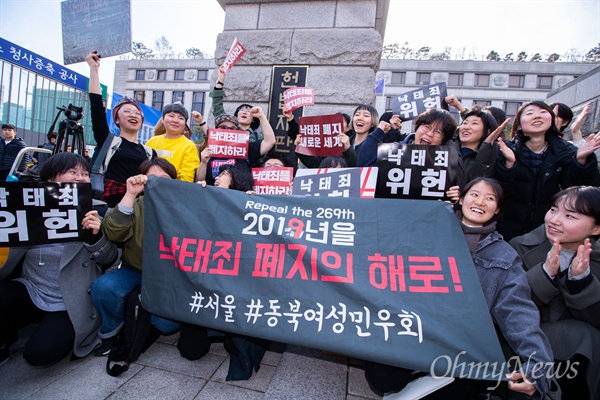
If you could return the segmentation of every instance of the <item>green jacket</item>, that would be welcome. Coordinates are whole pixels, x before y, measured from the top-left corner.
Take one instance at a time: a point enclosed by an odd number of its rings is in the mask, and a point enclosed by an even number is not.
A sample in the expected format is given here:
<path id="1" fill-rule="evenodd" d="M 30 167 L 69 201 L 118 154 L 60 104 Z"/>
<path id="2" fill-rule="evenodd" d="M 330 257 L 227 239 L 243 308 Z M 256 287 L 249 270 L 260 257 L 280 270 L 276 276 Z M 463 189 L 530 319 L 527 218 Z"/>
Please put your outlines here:
<path id="1" fill-rule="evenodd" d="M 213 98 L 212 109 L 213 117 L 215 118 L 222 114 L 226 114 L 223 104 L 223 99 L 225 96 L 224 89 L 213 89 L 209 94 L 210 97 Z M 250 133 L 250 137 L 249 141 L 251 142 L 260 140 L 264 138 L 263 132 L 256 131 L 251 128 L 245 129 Z"/>
<path id="2" fill-rule="evenodd" d="M 144 237 L 144 209 L 143 196 L 139 196 L 134 203 L 134 211 L 132 215 L 125 214 L 116 207 L 108 211 L 104 219 L 101 226 L 107 238 L 114 242 L 123 244 L 123 250 L 121 259 L 123 264 L 137 271 L 142 272 L 143 245 Z"/>

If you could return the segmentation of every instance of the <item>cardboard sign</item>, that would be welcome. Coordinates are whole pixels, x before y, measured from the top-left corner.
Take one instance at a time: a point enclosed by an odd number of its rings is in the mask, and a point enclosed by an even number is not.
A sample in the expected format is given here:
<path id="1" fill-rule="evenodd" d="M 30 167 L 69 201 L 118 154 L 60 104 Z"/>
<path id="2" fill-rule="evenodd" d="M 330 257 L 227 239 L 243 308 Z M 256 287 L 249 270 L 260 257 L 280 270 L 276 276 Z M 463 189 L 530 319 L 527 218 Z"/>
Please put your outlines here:
<path id="1" fill-rule="evenodd" d="M 344 122 L 342 114 L 335 114 L 331 115 L 308 117 L 302 117 L 299 121 L 299 133 L 302 137 L 300 142 L 295 149 L 297 153 L 313 156 L 320 156 L 324 157 L 331 156 L 341 156 L 343 152 L 343 145 L 340 140 L 339 136 L 343 131 L 343 124 Z"/>
<path id="2" fill-rule="evenodd" d="M 86 57 L 92 49 L 97 50 L 103 58 L 128 53 L 132 51 L 131 30 L 131 0 L 105 0 L 101 1 L 77 0 L 67 0 L 60 3 L 61 7 L 62 30 L 64 63 L 71 64 L 85 61 Z"/>
<path id="3" fill-rule="evenodd" d="M 253 168 L 252 173 L 254 181 L 254 191 L 258 194 L 290 194 L 292 184 L 294 177 L 294 169 L 291 167 L 269 167 L 267 168 Z"/>
<path id="4" fill-rule="evenodd" d="M 446 203 L 433 201 L 254 195 L 238 191 L 151 177 L 143 198 L 145 206 L 142 289 L 142 304 L 153 314 L 210 328 L 287 343 L 332 351 L 354 357 L 421 371 L 435 370 L 438 375 L 461 373 L 459 369 L 447 366 L 457 357 L 465 364 L 487 362 L 502 366 L 504 359 L 469 251 L 457 218 Z M 474 368 L 469 378 L 483 379 L 486 368 Z M 500 366 L 502 376 L 508 370 Z"/>
<path id="5" fill-rule="evenodd" d="M 298 87 L 287 89 L 283 94 L 285 107 L 290 111 L 293 111 L 297 109 L 306 105 L 314 105 L 314 89 Z"/>
<path id="6" fill-rule="evenodd" d="M 294 179 L 293 192 L 294 195 L 312 196 L 347 197 L 374 198 L 376 187 L 378 171 L 378 167 L 357 167 L 353 168 L 325 168 L 314 169 L 304 168 L 298 170 Z"/>
<path id="7" fill-rule="evenodd" d="M 91 242 L 92 232 L 82 228 L 81 223 L 86 213 L 92 209 L 92 192 L 90 183 L 62 183 L 36 182 L 0 182 L 0 247 L 8 247 L 25 246 L 74 241 L 82 241 Z"/>
<path id="8" fill-rule="evenodd" d="M 246 50 L 241 44 L 236 37 L 226 57 L 225 61 L 223 65 L 223 72 L 226 73 L 233 67 L 246 51 Z"/>
<path id="9" fill-rule="evenodd" d="M 428 86 L 405 93 L 399 96 L 394 96 L 391 103 L 392 111 L 395 115 L 399 115 L 403 121 L 415 119 L 421 113 L 432 108 L 442 108 L 447 110 L 448 107 L 444 100 L 447 95 L 446 83 L 443 82 Z"/>
<path id="10" fill-rule="evenodd" d="M 212 157 L 221 158 L 248 159 L 249 131 L 228 130 L 212 128 L 208 132 L 208 146 L 212 152 Z"/>
<path id="11" fill-rule="evenodd" d="M 392 143 L 385 143 L 378 146 L 377 165 L 379 169 L 376 197 L 386 197 L 421 199 L 438 199 L 447 200 L 446 192 L 456 181 L 459 157 L 457 148 L 451 146 L 419 145 Z"/>

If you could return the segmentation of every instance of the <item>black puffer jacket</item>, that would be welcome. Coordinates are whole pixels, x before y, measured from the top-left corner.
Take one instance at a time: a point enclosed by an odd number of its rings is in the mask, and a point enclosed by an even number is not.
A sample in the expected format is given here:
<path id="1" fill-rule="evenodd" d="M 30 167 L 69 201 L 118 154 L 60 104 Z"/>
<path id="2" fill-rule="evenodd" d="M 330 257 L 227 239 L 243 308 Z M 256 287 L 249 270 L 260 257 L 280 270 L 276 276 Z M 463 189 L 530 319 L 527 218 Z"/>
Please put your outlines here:
<path id="1" fill-rule="evenodd" d="M 587 159 L 585 165 L 579 164 L 576 159 L 577 148 L 554 135 L 545 135 L 548 146 L 546 157 L 536 176 L 523 153 L 525 145 L 519 137 L 513 141 L 506 141 L 507 146 L 511 148 L 515 154 L 517 160 L 512 169 L 506 169 L 504 156 L 499 151 L 494 176 L 503 185 L 505 200 L 503 211 L 504 217 L 497 229 L 507 241 L 515 237 L 526 233 L 543 224 L 545 215 L 551 206 L 551 199 L 553 195 L 571 186 L 586 185 L 592 185 L 596 186 L 600 184 L 600 176 L 595 155 L 591 154 Z"/>
<path id="2" fill-rule="evenodd" d="M 20 138 L 16 137 L 7 144 L 4 139 L 0 139 L 0 176 L 1 180 L 5 180 L 19 151 L 28 145 Z M 18 168 L 18 171 L 24 171 L 24 170 L 29 159 L 26 155 Z"/>

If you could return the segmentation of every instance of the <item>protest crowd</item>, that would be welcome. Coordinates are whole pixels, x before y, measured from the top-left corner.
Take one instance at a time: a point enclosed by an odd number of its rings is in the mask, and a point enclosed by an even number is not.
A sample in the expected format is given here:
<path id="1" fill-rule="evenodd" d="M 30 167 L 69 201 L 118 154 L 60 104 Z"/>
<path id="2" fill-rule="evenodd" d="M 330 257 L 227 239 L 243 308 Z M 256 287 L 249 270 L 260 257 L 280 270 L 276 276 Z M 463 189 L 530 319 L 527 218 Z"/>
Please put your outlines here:
<path id="1" fill-rule="evenodd" d="M 23 325 L 38 324 L 25 346 L 23 357 L 33 366 L 48 367 L 70 355 L 106 357 L 109 374 L 119 375 L 162 335 L 180 333 L 177 349 L 186 360 L 201 360 L 216 340 L 222 342 L 231 357 L 227 380 L 250 380 L 269 346 L 269 340 L 239 329 L 230 331 L 194 324 L 175 315 L 158 315 L 142 309 L 146 282 L 150 282 L 145 235 L 158 235 L 162 258 L 177 262 L 176 248 L 184 253 L 186 247 L 146 226 L 157 212 L 151 186 L 177 188 L 176 198 L 217 191 L 221 204 L 202 207 L 202 223 L 215 224 L 217 219 L 227 219 L 227 200 L 243 198 L 247 208 L 258 207 L 263 194 L 277 194 L 292 199 L 309 195 L 351 197 L 346 180 L 355 182 L 355 197 L 419 200 L 400 204 L 419 206 L 421 200 L 436 200 L 452 213 L 453 224 L 461 229 L 473 266 L 483 294 L 481 304 L 491 320 L 505 360 L 520 360 L 512 366 L 508 378 L 495 387 L 479 377 L 462 376 L 427 395 L 425 399 L 600 399 L 600 175 L 597 155 L 600 148 L 600 132 L 584 138 L 581 131 L 589 106 L 576 119 L 567 105 L 533 101 L 523 104 L 512 121 L 499 109 L 492 107 L 466 109 L 452 94 L 442 97 L 441 102 L 460 111 L 460 125 L 445 108 L 429 108 L 414 117 L 412 134 L 401 133 L 404 116 L 398 112 L 379 113 L 372 105 L 358 104 L 352 113 L 295 119 L 293 109 L 311 105 L 312 88 L 295 88 L 284 110 L 288 137 L 295 146 L 293 161 L 276 150 L 276 136 L 262 108 L 243 103 L 229 114 L 224 106 L 226 76 L 233 66 L 230 58 L 219 68 L 216 84 L 210 95 L 213 99 L 214 128 L 196 111 L 191 116 L 201 128 L 205 141 L 201 146 L 190 140 L 189 113 L 179 102 L 165 106 L 154 136 L 144 145 L 136 138 L 145 116 L 137 100 L 124 96 L 111 110 L 121 135 L 110 135 L 99 82 L 100 55 L 94 50 L 85 58 L 90 67 L 89 99 L 96 153 L 91 162 L 78 153 L 56 152 L 39 166 L 39 182 L 88 184 L 93 178 L 92 164 L 99 164 L 104 183 L 78 229 L 88 232 L 88 239 L 10 247 L 0 270 L 0 366 L 6 361 Z M 395 366 L 378 359 L 366 359 L 365 376 L 372 390 L 379 395 L 398 392 L 432 371 L 402 361 L 403 349 L 399 349 Z M 20 138 L 14 136 L 15 127 L 5 124 L 0 145 L 0 162 L 5 178 Z M 192 209 L 182 203 L 165 205 L 182 214 L 181 226 Z M 561 133 L 570 125 L 574 142 L 564 140 Z M 197 257 L 194 271 L 207 269 Z M 283 215 L 285 207 L 265 209 Z M 409 235 L 386 240 L 409 241 Z M 340 214 L 351 215 L 351 210 L 334 209 Z M 371 199 L 369 205 L 392 200 Z M 178 274 L 188 273 L 180 261 Z M 228 297 L 223 295 L 221 302 L 223 312 Z"/>

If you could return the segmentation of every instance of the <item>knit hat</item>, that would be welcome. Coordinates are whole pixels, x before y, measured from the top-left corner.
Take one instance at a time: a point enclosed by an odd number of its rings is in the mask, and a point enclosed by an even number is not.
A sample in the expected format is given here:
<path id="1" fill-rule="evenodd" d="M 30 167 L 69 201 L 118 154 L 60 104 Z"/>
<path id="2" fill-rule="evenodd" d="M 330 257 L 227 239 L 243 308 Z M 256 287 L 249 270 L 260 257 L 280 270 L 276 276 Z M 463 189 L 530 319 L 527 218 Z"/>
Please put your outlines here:
<path id="1" fill-rule="evenodd" d="M 230 122 L 236 125 L 237 129 L 238 130 L 242 130 L 242 129 L 239 125 L 237 118 L 234 116 L 229 115 L 225 114 L 221 114 L 215 118 L 215 127 L 218 127 L 221 123 L 226 122 Z"/>
<path id="2" fill-rule="evenodd" d="M 112 113 L 113 121 L 116 121 L 117 114 L 121 107 L 126 104 L 131 104 L 141 113 L 142 123 L 144 119 L 144 115 L 140 105 L 139 104 L 135 99 L 125 96 L 124 95 L 117 103 L 114 107 L 113 106 Z"/>
<path id="3" fill-rule="evenodd" d="M 189 116 L 189 114 L 185 107 L 179 103 L 172 103 L 167 105 L 163 108 L 162 113 L 163 119 L 166 114 L 173 112 L 181 114 L 185 119 L 187 123 Z"/>

